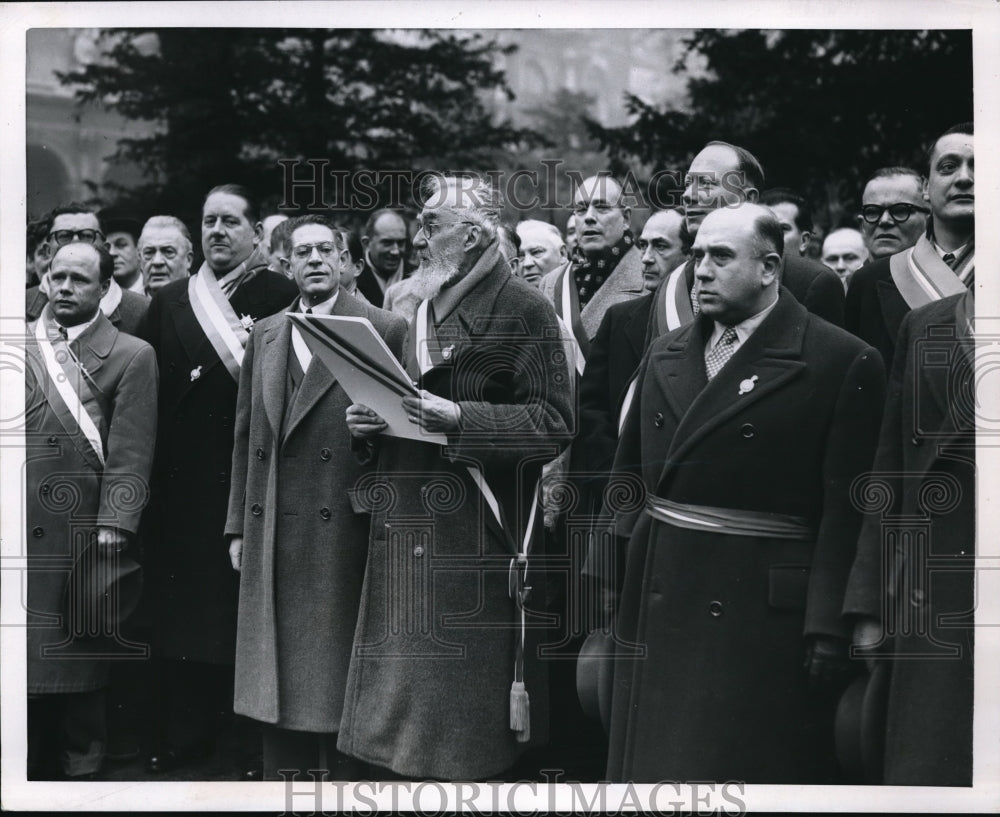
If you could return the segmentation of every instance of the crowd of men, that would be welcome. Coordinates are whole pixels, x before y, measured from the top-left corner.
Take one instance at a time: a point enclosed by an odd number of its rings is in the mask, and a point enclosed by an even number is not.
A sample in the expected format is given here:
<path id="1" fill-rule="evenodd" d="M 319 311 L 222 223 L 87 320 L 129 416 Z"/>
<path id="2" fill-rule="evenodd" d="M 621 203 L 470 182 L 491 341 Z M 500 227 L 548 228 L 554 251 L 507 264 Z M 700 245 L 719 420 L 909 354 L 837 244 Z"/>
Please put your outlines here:
<path id="1" fill-rule="evenodd" d="M 818 263 L 807 256 L 813 227 L 807 202 L 790 189 L 765 190 L 765 169 L 744 147 L 711 141 L 690 162 L 681 209 L 652 212 L 636 235 L 620 183 L 601 173 L 576 187 L 566 235 L 544 220 L 502 223 L 500 195 L 482 178 L 435 177 L 413 224 L 398 210 L 373 211 L 359 236 L 320 215 L 262 217 L 255 193 L 232 183 L 211 188 L 202 203 L 200 268 L 185 224 L 165 213 L 139 223 L 124 214 L 67 204 L 29 226 L 26 358 L 29 779 L 93 779 L 113 759 L 137 752 L 135 720 L 150 719 L 146 767 L 152 777 L 218 753 L 220 713 L 242 716 L 239 749 L 257 777 L 324 768 L 331 779 L 514 780 L 570 765 L 575 750 L 600 758 L 593 779 L 971 785 L 975 425 L 971 415 L 974 254 L 973 126 L 952 127 L 929 146 L 926 172 L 895 166 L 874 171 L 864 188 L 858 226 L 829 232 Z M 327 316 L 366 321 L 412 383 L 388 409 L 352 399 L 303 331 Z M 80 625 L 81 605 L 66 607 L 67 588 L 98 581 L 114 600 L 97 632 Z M 131 559 L 141 562 L 145 580 L 134 616 L 117 616 Z M 121 660 L 138 644 L 151 647 L 147 661 Z"/>

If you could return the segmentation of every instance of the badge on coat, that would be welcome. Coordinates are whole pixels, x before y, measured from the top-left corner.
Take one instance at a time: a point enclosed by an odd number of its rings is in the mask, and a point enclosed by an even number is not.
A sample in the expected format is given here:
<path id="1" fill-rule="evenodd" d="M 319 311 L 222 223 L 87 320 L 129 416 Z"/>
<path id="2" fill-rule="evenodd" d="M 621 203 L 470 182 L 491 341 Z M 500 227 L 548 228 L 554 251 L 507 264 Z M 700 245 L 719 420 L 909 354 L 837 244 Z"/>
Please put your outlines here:
<path id="1" fill-rule="evenodd" d="M 454 350 L 456 344 L 451 344 L 443 349 L 441 353 L 442 357 L 445 361 L 450 360 Z"/>
<path id="2" fill-rule="evenodd" d="M 254 325 L 254 320 L 252 316 L 246 314 L 239 317 L 242 328 L 249 333 L 252 329 Z"/>
<path id="3" fill-rule="evenodd" d="M 753 377 L 742 380 L 739 386 L 739 390 L 738 394 L 741 396 L 750 392 L 754 389 L 756 381 L 760 378 L 756 375 L 751 376 Z"/>
<path id="4" fill-rule="evenodd" d="M 201 375 L 202 365 L 198 365 L 197 367 L 191 370 L 190 375 L 190 381 L 193 382 L 200 378 Z"/>

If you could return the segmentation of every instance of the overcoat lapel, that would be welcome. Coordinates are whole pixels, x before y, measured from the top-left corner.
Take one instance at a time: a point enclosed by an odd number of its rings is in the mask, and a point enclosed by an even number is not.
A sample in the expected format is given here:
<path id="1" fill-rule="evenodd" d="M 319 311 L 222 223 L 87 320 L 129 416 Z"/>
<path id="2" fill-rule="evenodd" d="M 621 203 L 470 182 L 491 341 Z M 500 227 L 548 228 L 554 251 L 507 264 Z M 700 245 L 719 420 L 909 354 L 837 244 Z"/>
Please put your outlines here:
<path id="1" fill-rule="evenodd" d="M 641 270 L 640 255 L 638 249 L 632 247 L 621 259 L 611 274 L 579 313 L 588 339 L 592 339 L 596 334 L 604 314 L 610 305 L 640 295 L 644 288 Z M 567 275 L 566 284 L 574 285 L 573 277 Z"/>
<path id="2" fill-rule="evenodd" d="M 207 336 L 196 318 L 185 288 L 170 305 L 170 311 L 176 327 L 176 334 L 187 357 L 187 362 L 183 364 L 192 370 L 200 366 L 199 378 L 191 380 L 187 385 L 176 397 L 176 403 L 183 401 L 189 392 L 201 378 L 222 362 Z"/>
<path id="3" fill-rule="evenodd" d="M 704 320 L 698 322 L 682 352 L 683 359 L 673 367 L 674 377 L 668 377 L 675 404 L 686 409 L 675 431 L 659 482 L 663 483 L 675 463 L 682 461 L 691 449 L 713 430 L 736 414 L 784 386 L 802 372 L 806 366 L 801 357 L 806 312 L 786 290 L 782 290 L 778 305 L 714 378 L 691 400 L 690 393 L 697 387 L 692 383 L 683 383 L 684 378 L 694 378 L 696 368 L 700 371 L 702 384 L 708 380 L 704 372 L 704 344 L 710 333 L 710 324 Z M 741 394 L 741 382 L 754 376 L 753 388 Z"/>
<path id="4" fill-rule="evenodd" d="M 264 358 L 259 364 L 262 375 L 262 397 L 266 415 L 271 426 L 274 439 L 279 439 L 285 404 L 288 354 L 290 350 L 290 337 L 291 321 L 283 315 L 280 321 L 275 321 L 268 326 L 263 337 L 262 353 Z"/>
<path id="5" fill-rule="evenodd" d="M 910 309 L 892 279 L 878 280 L 876 284 L 877 297 L 888 334 L 895 341 L 898 336 L 900 327 L 904 318 Z"/>

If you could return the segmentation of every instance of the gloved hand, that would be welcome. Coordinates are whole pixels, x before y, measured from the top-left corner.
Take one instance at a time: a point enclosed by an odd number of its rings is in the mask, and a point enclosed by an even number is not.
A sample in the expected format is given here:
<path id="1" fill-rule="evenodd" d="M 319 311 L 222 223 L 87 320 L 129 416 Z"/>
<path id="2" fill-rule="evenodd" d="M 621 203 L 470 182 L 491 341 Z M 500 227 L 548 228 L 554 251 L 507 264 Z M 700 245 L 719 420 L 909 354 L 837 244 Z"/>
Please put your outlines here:
<path id="1" fill-rule="evenodd" d="M 846 640 L 831 636 L 813 636 L 807 641 L 804 668 L 807 674 L 807 685 L 811 694 L 824 697 L 838 697 L 846 688 L 855 669 L 849 658 L 849 646 Z"/>

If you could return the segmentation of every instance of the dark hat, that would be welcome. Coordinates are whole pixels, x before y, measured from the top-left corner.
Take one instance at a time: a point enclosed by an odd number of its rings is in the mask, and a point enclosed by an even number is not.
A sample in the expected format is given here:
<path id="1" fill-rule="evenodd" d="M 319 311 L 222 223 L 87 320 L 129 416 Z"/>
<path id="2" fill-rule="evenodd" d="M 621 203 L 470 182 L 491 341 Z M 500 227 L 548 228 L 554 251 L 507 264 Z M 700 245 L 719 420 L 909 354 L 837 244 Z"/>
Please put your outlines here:
<path id="1" fill-rule="evenodd" d="M 103 231 L 106 236 L 116 232 L 125 232 L 131 235 L 137 243 L 142 230 L 143 222 L 129 213 L 118 209 L 108 208 L 97 213 Z"/>
<path id="2" fill-rule="evenodd" d="M 93 544 L 84 549 L 73 565 L 68 578 L 66 595 L 67 629 L 74 638 L 88 638 L 119 635 L 121 624 L 133 613 L 139 602 L 142 586 L 142 567 L 125 552 L 110 551 Z"/>
<path id="3" fill-rule="evenodd" d="M 611 632 L 595 631 L 588 635 L 582 646 L 577 660 L 576 675 L 577 694 L 582 708 L 587 716 L 602 723 L 606 734 L 609 728 L 612 698 L 615 644 Z"/>
<path id="4" fill-rule="evenodd" d="M 878 660 L 872 672 L 855 679 L 842 696 L 837 707 L 834 730 L 836 754 L 838 761 L 848 777 L 850 783 L 878 784 L 882 782 L 888 689 L 890 676 L 890 664 L 885 660 Z"/>

